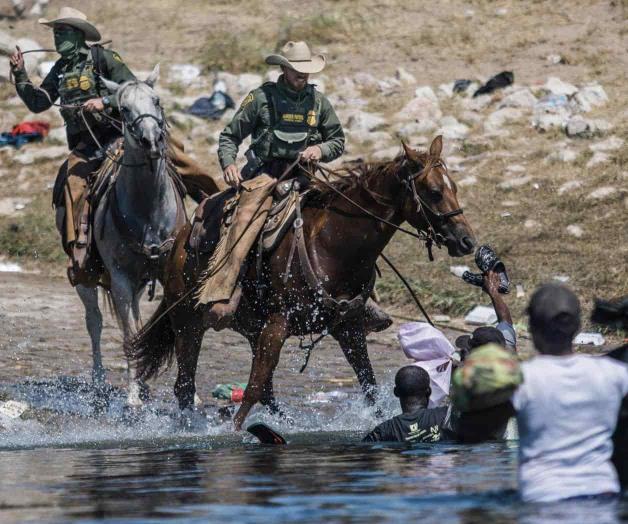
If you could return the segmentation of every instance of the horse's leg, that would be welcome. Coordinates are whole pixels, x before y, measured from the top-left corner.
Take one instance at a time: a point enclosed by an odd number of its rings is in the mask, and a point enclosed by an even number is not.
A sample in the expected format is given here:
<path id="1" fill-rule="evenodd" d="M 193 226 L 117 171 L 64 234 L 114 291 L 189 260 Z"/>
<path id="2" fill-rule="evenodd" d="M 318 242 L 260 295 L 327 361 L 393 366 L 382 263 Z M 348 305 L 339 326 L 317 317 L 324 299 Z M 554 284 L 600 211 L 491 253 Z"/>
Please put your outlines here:
<path id="1" fill-rule="evenodd" d="M 133 331 L 138 332 L 142 326 L 140 308 L 140 300 L 145 285 L 141 285 L 133 291 L 131 305 L 131 314 L 133 321 Z M 139 389 L 140 400 L 145 401 L 149 399 L 150 393 L 148 385 L 142 380 L 136 379 L 136 366 L 127 358 L 127 365 L 130 375 L 129 379 L 134 381 Z"/>
<path id="2" fill-rule="evenodd" d="M 339 342 L 346 359 L 353 369 L 358 379 L 367 400 L 370 405 L 374 405 L 376 400 L 377 388 L 375 377 L 370 360 L 368 355 L 365 330 L 361 324 L 357 326 L 343 326 L 332 333 L 333 337 Z"/>
<path id="3" fill-rule="evenodd" d="M 250 376 L 241 406 L 234 418 L 234 423 L 236 430 L 240 430 L 243 423 L 251 408 L 266 396 L 267 399 L 272 397 L 272 391 L 266 391 L 266 387 L 272 384 L 272 375 L 278 363 L 281 349 L 288 335 L 288 323 L 284 315 L 278 314 L 272 314 L 261 331 L 253 357 Z"/>
<path id="4" fill-rule="evenodd" d="M 111 295 L 116 315 L 123 333 L 124 344 L 130 340 L 133 332 L 131 325 L 131 311 L 134 299 L 135 300 L 133 287 L 130 282 L 127 276 L 119 272 L 111 273 Z M 136 378 L 136 373 L 135 364 L 131 359 L 127 358 L 127 366 L 128 388 L 127 404 L 133 407 L 137 407 L 143 404 L 141 397 L 141 387 L 140 383 Z"/>
<path id="5" fill-rule="evenodd" d="M 174 388 L 174 391 L 179 403 L 179 407 L 182 411 L 188 409 L 192 409 L 197 403 L 198 398 L 196 394 L 195 379 L 197 364 L 203 336 L 202 320 L 202 316 L 193 311 L 185 320 L 185 324 L 179 327 L 175 327 L 175 350 L 178 367 L 178 373 Z"/>
<path id="6" fill-rule="evenodd" d="M 105 371 L 102 363 L 101 350 L 100 348 L 103 323 L 102 315 L 98 303 L 98 293 L 97 288 L 89 288 L 81 285 L 77 285 L 76 290 L 85 308 L 85 317 L 86 325 L 91 341 L 93 362 L 92 375 L 92 380 L 95 386 L 99 387 L 103 385 L 105 380 Z"/>
<path id="7" fill-rule="evenodd" d="M 273 382 L 272 373 L 263 387 L 263 393 L 259 403 L 268 408 L 271 414 L 278 414 L 283 417 L 284 415 L 281 411 L 274 395 Z M 247 339 L 251 347 L 253 358 L 257 351 L 259 337 L 259 333 L 254 335 L 247 335 Z"/>

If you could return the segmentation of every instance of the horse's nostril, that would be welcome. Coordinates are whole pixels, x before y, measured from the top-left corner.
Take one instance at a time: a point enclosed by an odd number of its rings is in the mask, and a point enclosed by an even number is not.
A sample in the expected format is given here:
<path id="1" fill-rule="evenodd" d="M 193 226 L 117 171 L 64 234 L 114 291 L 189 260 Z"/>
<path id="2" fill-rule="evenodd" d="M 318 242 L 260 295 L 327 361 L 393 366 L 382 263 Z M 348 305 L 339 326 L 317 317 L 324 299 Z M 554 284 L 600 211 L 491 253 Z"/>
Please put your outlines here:
<path id="1" fill-rule="evenodd" d="M 461 239 L 461 243 L 464 249 L 470 252 L 474 249 L 475 244 L 471 237 L 467 236 L 465 236 Z"/>

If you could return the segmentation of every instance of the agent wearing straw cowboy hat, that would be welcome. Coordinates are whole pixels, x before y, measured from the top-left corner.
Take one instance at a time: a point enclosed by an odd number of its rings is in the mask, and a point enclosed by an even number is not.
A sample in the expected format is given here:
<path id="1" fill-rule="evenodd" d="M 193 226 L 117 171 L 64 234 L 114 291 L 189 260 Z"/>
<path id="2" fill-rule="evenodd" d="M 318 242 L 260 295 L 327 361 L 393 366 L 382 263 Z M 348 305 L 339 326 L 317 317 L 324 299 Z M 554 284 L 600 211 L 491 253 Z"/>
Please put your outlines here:
<path id="1" fill-rule="evenodd" d="M 32 84 L 24 67 L 24 60 L 19 47 L 9 59 L 16 82 L 17 93 L 31 111 L 38 113 L 47 110 L 60 98 L 61 114 L 65 122 L 68 145 L 71 151 L 70 155 L 59 171 L 53 196 L 53 202 L 57 210 L 60 223 L 65 212 L 65 228 L 61 228 L 64 247 L 70 257 L 68 274 L 72 283 L 78 283 L 81 267 L 87 266 L 87 206 L 83 205 L 89 176 L 99 168 L 104 158 L 99 145 L 106 145 L 121 135 L 109 119 L 100 116 L 106 110 L 113 117 L 118 117 L 115 99 L 100 80 L 100 76 L 119 83 L 136 79 L 117 53 L 95 45 L 88 47 L 87 42 L 101 41 L 101 34 L 84 13 L 69 7 L 62 7 L 58 17 L 50 20 L 42 18 L 38 22 L 53 29 L 55 49 L 61 55 L 38 89 Z M 98 142 L 91 136 L 90 129 Z"/>
<path id="2" fill-rule="evenodd" d="M 201 303 L 214 303 L 211 309 L 214 327 L 225 325 L 237 309 L 241 293 L 238 282 L 244 261 L 263 224 L 273 201 L 269 189 L 290 163 L 300 156 L 303 160 L 329 162 L 339 157 L 344 151 L 345 136 L 339 120 L 329 100 L 308 82 L 310 74 L 320 73 L 326 65 L 325 56 L 312 54 L 306 42 L 287 42 L 279 54 L 268 55 L 266 64 L 280 66 L 282 74 L 276 82 L 268 82 L 253 91 L 245 98 L 233 119 L 220 135 L 218 154 L 225 181 L 232 187 L 242 187 L 233 221 L 216 249 L 209 267 L 209 275 L 199 299 Z M 252 144 L 247 152 L 248 163 L 242 171 L 235 165 L 239 145 L 250 135 Z M 391 320 L 382 312 L 376 311 L 379 329 L 387 327 Z M 375 311 L 376 305 L 369 303 L 369 310 Z M 221 267 L 212 267 L 218 260 Z"/>
<path id="3" fill-rule="evenodd" d="M 55 48 L 61 56 L 38 88 L 31 83 L 25 70 L 23 55 L 18 47 L 10 60 L 18 94 L 30 110 L 37 113 L 47 110 L 60 98 L 61 113 L 66 125 L 67 140 L 71 153 L 59 171 L 53 193 L 53 202 L 57 210 L 58 226 L 62 233 L 63 245 L 69 257 L 68 274 L 71 284 L 86 283 L 89 277 L 88 222 L 89 208 L 84 203 L 90 177 L 101 165 L 105 157 L 101 149 L 122 135 L 112 122 L 112 118 L 119 119 L 116 97 L 111 94 L 100 77 L 119 83 L 137 80 L 117 53 L 94 43 L 89 47 L 87 43 L 101 40 L 100 32 L 81 11 L 68 7 L 62 7 L 57 17 L 50 20 L 41 18 L 38 22 L 53 29 Z M 187 189 L 193 196 L 205 193 L 211 194 L 221 187 L 215 183 L 183 153 L 181 144 L 172 141 L 172 159 L 183 178 Z M 65 214 L 65 228 L 61 225 Z"/>

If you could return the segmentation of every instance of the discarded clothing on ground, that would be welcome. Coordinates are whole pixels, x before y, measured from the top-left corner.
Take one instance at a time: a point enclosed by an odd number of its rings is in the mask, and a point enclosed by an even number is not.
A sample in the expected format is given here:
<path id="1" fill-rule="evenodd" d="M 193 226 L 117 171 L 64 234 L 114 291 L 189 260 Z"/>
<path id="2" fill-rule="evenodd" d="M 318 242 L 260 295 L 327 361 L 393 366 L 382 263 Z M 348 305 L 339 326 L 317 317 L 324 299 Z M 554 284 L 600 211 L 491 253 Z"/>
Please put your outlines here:
<path id="1" fill-rule="evenodd" d="M 228 109 L 235 108 L 235 104 L 232 98 L 221 88 L 215 88 L 214 91 L 210 97 L 202 97 L 196 100 L 187 111 L 188 113 L 201 118 L 205 118 L 215 120 L 219 119 L 226 111 Z"/>
<path id="2" fill-rule="evenodd" d="M 461 93 L 466 91 L 470 85 L 471 85 L 472 81 L 467 79 L 459 79 L 454 82 L 453 88 L 453 92 L 456 93 Z"/>
<path id="3" fill-rule="evenodd" d="M 0 147 L 7 146 L 11 146 L 18 148 L 27 143 L 41 140 L 48 135 L 50 126 L 47 122 L 39 121 L 29 121 L 27 122 L 23 122 L 13 127 L 11 132 L 0 133 Z"/>
<path id="4" fill-rule="evenodd" d="M 494 91 L 508 86 L 514 83 L 514 73 L 510 71 L 504 71 L 494 76 L 490 79 L 485 84 L 475 91 L 473 95 L 474 98 L 480 95 L 492 93 Z"/>

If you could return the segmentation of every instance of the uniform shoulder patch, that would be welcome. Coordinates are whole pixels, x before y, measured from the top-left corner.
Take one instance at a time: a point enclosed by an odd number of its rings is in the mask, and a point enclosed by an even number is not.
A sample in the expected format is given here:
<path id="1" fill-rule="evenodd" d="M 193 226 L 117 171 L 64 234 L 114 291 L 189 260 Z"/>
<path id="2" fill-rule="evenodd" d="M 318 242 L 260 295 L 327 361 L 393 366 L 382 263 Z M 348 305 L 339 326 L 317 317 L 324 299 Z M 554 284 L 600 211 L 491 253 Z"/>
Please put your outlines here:
<path id="1" fill-rule="evenodd" d="M 243 109 L 249 105 L 253 102 L 255 98 L 253 92 L 251 92 L 245 97 L 240 106 L 240 109 Z"/>
<path id="2" fill-rule="evenodd" d="M 117 52 L 113 51 L 112 54 L 112 58 L 117 61 L 123 63 L 123 61 L 121 57 Z"/>

